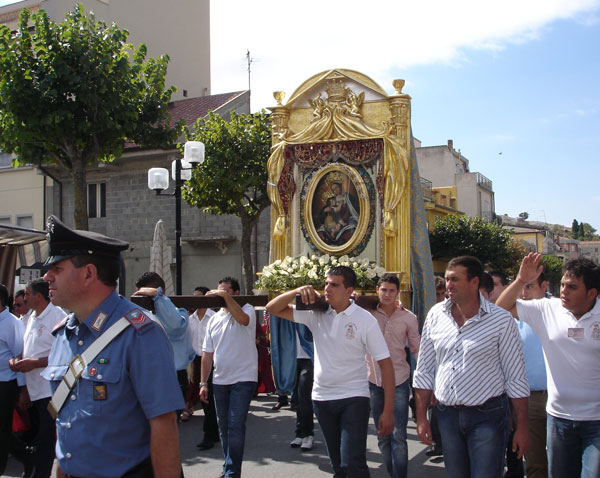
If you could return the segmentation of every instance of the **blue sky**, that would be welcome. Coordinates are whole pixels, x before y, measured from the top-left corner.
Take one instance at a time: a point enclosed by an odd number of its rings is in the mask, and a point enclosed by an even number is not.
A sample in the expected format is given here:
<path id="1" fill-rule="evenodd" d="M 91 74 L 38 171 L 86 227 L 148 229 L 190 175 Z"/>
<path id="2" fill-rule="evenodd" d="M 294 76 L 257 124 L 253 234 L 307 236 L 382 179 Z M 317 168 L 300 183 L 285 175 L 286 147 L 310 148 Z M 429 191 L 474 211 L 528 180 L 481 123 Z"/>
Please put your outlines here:
<path id="1" fill-rule="evenodd" d="M 412 123 L 414 135 L 426 146 L 446 144 L 448 138 L 469 159 L 471 170 L 480 172 L 493 181 L 497 213 L 515 216 L 526 210 L 532 219 L 569 226 L 574 218 L 600 229 L 600 0 L 423 0 L 419 2 L 404 0 L 340 0 L 298 2 L 230 0 L 211 1 L 211 70 L 212 94 L 248 88 L 246 52 L 249 48 L 252 58 L 252 110 L 274 106 L 272 91 L 283 90 L 288 96 L 308 77 L 334 67 L 355 69 L 371 77 L 391 94 L 393 78 L 405 78 L 404 92 L 412 96 Z M 0 5 L 13 2 L 0 0 Z"/>

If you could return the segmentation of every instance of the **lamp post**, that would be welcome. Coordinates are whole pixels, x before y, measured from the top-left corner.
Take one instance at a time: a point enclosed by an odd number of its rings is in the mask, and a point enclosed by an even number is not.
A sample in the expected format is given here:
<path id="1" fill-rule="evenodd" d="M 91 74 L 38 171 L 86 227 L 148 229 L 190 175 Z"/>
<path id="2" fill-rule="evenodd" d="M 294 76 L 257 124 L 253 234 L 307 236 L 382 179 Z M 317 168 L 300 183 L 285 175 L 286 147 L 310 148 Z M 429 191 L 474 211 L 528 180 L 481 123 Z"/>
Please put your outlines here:
<path id="1" fill-rule="evenodd" d="M 164 194 L 163 191 L 169 188 L 169 173 L 167 169 L 163 168 L 150 168 L 148 171 L 148 185 L 149 189 L 154 190 L 157 196 L 175 196 L 175 217 L 176 223 L 175 227 L 176 251 L 176 295 L 182 295 L 182 267 L 181 244 L 181 188 L 184 182 L 191 179 L 192 170 L 204 161 L 204 143 L 195 141 L 189 141 L 185 143 L 184 154 L 184 158 L 174 160 L 172 163 L 172 177 L 175 182 L 174 192 L 170 194 Z"/>

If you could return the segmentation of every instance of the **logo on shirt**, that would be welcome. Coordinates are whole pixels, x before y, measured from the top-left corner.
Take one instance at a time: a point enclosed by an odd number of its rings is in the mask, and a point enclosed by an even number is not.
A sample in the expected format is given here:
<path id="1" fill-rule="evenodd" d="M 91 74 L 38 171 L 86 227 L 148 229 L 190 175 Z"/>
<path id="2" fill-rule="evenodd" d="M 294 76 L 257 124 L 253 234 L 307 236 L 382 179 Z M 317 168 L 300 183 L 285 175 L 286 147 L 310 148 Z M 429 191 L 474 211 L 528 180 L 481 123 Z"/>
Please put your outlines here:
<path id="1" fill-rule="evenodd" d="M 591 334 L 592 338 L 596 340 L 600 340 L 600 322 L 595 322 L 597 323 L 592 324 L 591 330 Z"/>
<path id="2" fill-rule="evenodd" d="M 353 323 L 348 323 L 350 324 L 345 325 L 346 333 L 345 335 L 347 340 L 354 340 L 356 337 L 356 332 L 357 328 L 355 324 Z"/>

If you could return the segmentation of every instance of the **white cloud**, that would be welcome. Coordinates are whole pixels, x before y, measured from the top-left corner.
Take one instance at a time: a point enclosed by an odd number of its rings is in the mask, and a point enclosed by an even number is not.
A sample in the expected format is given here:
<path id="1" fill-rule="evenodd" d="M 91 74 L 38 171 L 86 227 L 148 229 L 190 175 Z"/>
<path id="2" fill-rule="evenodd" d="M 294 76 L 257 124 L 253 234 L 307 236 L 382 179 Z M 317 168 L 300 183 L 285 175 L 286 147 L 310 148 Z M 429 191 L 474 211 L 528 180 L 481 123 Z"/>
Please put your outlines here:
<path id="1" fill-rule="evenodd" d="M 381 0 L 305 1 L 301 3 L 276 0 L 259 0 L 255 2 L 244 0 L 221 0 L 211 3 L 211 53 L 213 93 L 247 89 L 248 81 L 245 53 L 248 48 L 253 58 L 252 79 L 253 109 L 274 105 L 272 91 L 283 90 L 288 98 L 300 83 L 314 74 L 336 67 L 354 69 L 371 76 L 387 91 L 392 91 L 391 82 L 405 67 L 436 62 L 460 63 L 463 48 L 498 51 L 511 44 L 535 40 L 545 26 L 556 20 L 572 18 L 588 22 L 600 5 L 599 0 L 510 0 L 502 1 L 456 0 L 452 2 L 433 0 L 417 2 Z"/>

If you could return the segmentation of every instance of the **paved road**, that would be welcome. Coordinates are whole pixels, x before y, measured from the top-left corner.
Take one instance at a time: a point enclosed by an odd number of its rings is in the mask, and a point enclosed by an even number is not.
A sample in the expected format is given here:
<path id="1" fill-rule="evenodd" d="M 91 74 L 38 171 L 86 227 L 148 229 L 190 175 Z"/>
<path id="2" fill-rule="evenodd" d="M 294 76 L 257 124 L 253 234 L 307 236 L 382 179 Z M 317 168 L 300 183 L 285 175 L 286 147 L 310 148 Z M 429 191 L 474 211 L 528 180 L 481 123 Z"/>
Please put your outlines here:
<path id="1" fill-rule="evenodd" d="M 245 453 L 242 473 L 244 478 L 270 478 L 275 477 L 298 478 L 332 477 L 331 471 L 322 435 L 317 424 L 315 431 L 315 447 L 308 453 L 290 447 L 289 442 L 294 438 L 295 414 L 285 407 L 279 411 L 270 410 L 276 401 L 276 396 L 260 396 L 252 401 L 248 418 Z M 187 478 L 216 478 L 220 472 L 223 459 L 221 450 L 219 446 L 207 451 L 199 451 L 195 446 L 202 438 L 202 426 L 203 416 L 201 411 L 196 411 L 189 421 L 180 425 L 180 439 L 184 473 Z M 409 468 L 408 478 L 445 478 L 443 463 L 434 463 L 425 454 L 425 447 L 417 440 L 414 422 L 410 421 L 408 428 Z M 387 478 L 387 474 L 383 467 L 377 444 L 375 429 L 371 422 L 367 446 L 367 458 L 372 478 Z M 12 458 L 4 476 L 19 477 L 22 469 Z"/>

